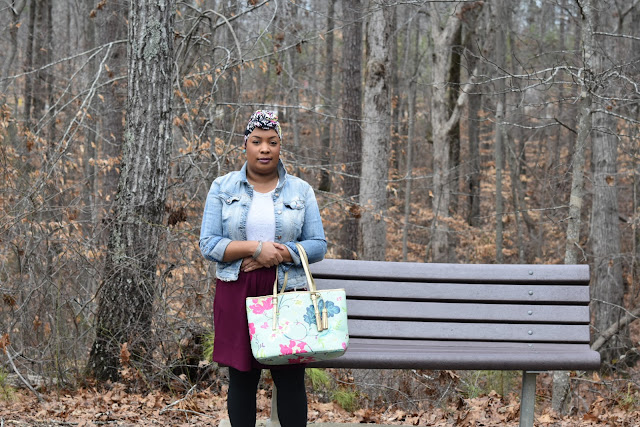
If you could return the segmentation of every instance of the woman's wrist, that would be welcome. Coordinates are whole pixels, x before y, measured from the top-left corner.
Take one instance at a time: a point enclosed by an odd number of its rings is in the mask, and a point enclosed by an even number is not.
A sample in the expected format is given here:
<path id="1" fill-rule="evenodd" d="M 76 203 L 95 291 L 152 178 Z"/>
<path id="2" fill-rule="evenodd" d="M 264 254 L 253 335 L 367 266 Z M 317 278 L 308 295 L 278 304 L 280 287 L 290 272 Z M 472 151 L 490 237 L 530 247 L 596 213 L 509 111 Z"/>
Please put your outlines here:
<path id="1" fill-rule="evenodd" d="M 258 241 L 258 244 L 252 256 L 253 259 L 257 259 L 261 253 L 262 250 L 262 246 L 263 242 L 262 241 Z"/>

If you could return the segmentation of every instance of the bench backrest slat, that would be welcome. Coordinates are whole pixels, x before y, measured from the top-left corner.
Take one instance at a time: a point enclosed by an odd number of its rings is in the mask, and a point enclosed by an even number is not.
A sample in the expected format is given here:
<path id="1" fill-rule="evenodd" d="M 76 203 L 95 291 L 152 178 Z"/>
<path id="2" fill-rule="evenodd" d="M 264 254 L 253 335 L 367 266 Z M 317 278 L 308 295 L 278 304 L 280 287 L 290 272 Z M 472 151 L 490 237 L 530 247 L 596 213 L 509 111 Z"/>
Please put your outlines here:
<path id="1" fill-rule="evenodd" d="M 521 305 L 510 304 L 448 303 L 396 301 L 380 301 L 348 299 L 348 314 L 349 318 L 388 320 L 438 321 L 479 322 L 543 323 L 587 324 L 589 317 L 589 306 L 558 306 L 525 304 Z"/>
<path id="2" fill-rule="evenodd" d="M 459 323 L 397 321 L 393 322 L 370 320 L 349 319 L 349 329 L 350 337 L 357 338 L 399 338 L 406 339 L 474 341 L 491 341 L 569 343 L 589 343 L 590 336 L 588 327 L 580 325 L 524 324 L 488 323 Z"/>
<path id="3" fill-rule="evenodd" d="M 354 262 L 350 260 L 334 259 L 327 259 L 311 265 L 312 274 L 317 278 L 341 278 L 386 280 L 399 281 L 480 283 L 526 283 L 533 282 L 541 284 L 546 282 L 557 284 L 579 284 L 589 281 L 589 267 L 585 265 L 564 265 L 488 264 L 451 264 L 363 261 Z"/>
<path id="4" fill-rule="evenodd" d="M 522 284 L 501 285 L 487 284 L 476 284 L 413 282 L 371 281 L 332 278 L 334 279 L 314 278 L 318 289 L 324 289 L 343 288 L 348 289 L 348 296 L 352 298 L 389 299 L 395 299 L 417 301 L 490 301 L 532 303 L 557 303 L 589 305 L 589 286 L 582 286 Z"/>

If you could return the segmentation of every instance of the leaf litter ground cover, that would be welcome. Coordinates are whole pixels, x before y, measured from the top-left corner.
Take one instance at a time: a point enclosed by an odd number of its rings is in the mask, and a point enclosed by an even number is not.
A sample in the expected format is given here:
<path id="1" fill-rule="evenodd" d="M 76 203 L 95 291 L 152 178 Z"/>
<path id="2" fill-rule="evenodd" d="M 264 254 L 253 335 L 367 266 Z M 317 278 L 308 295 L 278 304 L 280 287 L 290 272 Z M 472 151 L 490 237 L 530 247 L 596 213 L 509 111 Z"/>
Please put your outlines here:
<path id="1" fill-rule="evenodd" d="M 226 417 L 226 385 L 218 391 L 207 388 L 198 390 L 193 388 L 180 394 L 158 391 L 143 393 L 131 391 L 126 384 L 116 383 L 106 388 L 87 388 L 70 391 L 57 390 L 41 393 L 41 402 L 28 390 L 19 389 L 2 395 L 0 405 L 0 426 L 93 426 L 104 425 L 117 426 L 160 425 L 183 426 L 216 426 Z M 324 402 L 311 392 L 309 395 L 309 422 L 361 423 L 366 424 L 438 426 L 517 426 L 519 415 L 519 397 L 514 393 L 504 396 L 492 392 L 472 399 L 457 398 L 445 405 L 417 410 L 398 409 L 393 405 L 347 412 L 335 402 Z M 572 408 L 567 416 L 560 416 L 550 409 L 551 375 L 542 375 L 538 385 L 535 425 L 543 427 L 604 426 L 640 426 L 640 398 L 637 381 L 632 377 L 602 380 L 595 373 L 592 380 L 574 383 Z M 270 411 L 270 390 L 260 389 L 257 397 L 258 419 L 267 419 Z"/>

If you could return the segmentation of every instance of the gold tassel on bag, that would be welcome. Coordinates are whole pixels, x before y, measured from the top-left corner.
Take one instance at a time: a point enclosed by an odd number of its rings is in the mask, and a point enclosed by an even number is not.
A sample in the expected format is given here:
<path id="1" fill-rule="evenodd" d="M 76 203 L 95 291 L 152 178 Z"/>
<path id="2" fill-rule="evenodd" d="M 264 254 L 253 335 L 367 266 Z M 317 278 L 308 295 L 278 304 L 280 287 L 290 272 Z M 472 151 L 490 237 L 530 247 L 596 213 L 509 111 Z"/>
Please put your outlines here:
<path id="1" fill-rule="evenodd" d="M 323 325 L 321 322 L 320 312 L 318 307 L 317 296 L 314 292 L 313 294 L 312 292 L 311 297 L 314 308 L 317 328 L 319 332 L 323 330 Z"/>
<path id="2" fill-rule="evenodd" d="M 322 316 L 322 329 L 325 330 L 329 328 L 328 321 L 328 312 L 326 306 L 324 306 Z"/>

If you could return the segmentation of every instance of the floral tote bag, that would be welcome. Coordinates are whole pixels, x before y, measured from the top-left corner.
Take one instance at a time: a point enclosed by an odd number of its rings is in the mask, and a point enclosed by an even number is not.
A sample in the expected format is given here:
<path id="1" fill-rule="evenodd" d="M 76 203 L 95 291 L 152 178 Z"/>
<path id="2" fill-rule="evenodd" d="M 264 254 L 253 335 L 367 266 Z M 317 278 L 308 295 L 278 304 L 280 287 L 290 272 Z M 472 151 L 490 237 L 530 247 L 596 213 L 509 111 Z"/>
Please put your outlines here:
<path id="1" fill-rule="evenodd" d="M 286 277 L 281 293 L 277 292 L 277 278 L 274 284 L 273 295 L 258 297 L 247 297 L 246 304 L 250 339 L 253 356 L 261 363 L 269 365 L 280 365 L 306 363 L 335 358 L 344 354 L 348 346 L 349 338 L 348 332 L 346 294 L 344 289 L 317 290 L 309 270 L 306 252 L 300 244 L 296 244 L 301 257 L 304 270 L 307 277 L 308 291 L 283 292 L 286 286 Z"/>

